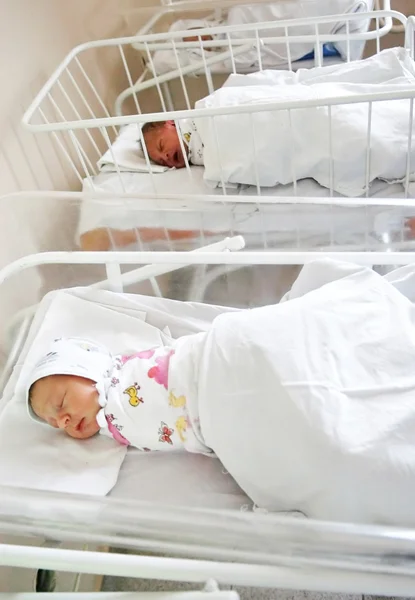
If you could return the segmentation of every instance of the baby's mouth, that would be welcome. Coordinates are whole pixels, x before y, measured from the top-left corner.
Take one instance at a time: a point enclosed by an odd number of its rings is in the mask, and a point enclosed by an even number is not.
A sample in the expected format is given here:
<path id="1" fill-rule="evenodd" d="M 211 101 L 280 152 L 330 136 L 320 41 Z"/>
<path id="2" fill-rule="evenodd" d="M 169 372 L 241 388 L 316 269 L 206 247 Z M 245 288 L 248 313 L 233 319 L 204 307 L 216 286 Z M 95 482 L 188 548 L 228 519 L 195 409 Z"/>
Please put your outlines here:
<path id="1" fill-rule="evenodd" d="M 76 431 L 81 432 L 82 432 L 82 430 L 84 422 L 85 419 L 83 417 L 79 422 L 77 426 L 76 427 Z"/>

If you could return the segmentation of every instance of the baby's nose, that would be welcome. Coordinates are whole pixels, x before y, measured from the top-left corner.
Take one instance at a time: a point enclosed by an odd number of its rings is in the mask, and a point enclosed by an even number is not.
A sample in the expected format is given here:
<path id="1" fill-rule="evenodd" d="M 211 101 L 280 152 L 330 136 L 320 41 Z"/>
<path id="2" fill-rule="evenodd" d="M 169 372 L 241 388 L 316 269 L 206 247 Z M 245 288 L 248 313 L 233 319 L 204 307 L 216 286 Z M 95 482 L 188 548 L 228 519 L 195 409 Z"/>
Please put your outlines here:
<path id="1" fill-rule="evenodd" d="M 58 429 L 65 429 L 69 426 L 71 419 L 69 415 L 67 414 L 65 414 L 57 418 Z"/>

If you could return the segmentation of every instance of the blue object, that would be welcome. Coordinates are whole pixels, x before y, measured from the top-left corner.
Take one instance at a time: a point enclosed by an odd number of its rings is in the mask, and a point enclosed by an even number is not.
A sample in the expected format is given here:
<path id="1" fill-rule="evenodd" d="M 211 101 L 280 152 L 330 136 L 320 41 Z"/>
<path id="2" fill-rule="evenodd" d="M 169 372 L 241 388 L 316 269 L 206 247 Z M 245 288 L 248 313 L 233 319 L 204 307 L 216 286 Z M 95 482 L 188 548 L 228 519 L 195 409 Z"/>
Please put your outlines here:
<path id="1" fill-rule="evenodd" d="M 333 45 L 333 44 L 328 43 L 328 44 L 323 45 L 323 57 L 327 57 L 340 56 L 340 54 L 337 50 Z M 315 55 L 314 49 L 313 51 L 307 54 L 298 60 L 299 61 L 314 59 Z"/>

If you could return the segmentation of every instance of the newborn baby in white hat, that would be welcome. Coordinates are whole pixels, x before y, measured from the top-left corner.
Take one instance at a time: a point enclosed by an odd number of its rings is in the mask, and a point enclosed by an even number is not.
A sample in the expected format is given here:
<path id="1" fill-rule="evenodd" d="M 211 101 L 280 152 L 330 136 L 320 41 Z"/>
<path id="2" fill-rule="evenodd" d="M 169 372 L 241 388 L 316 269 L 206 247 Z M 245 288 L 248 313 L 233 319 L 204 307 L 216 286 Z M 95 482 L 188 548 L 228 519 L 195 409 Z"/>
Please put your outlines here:
<path id="1" fill-rule="evenodd" d="M 55 340 L 47 353 L 35 366 L 30 375 L 26 389 L 29 414 L 34 420 L 60 429 L 73 438 L 86 439 L 100 433 L 110 436 L 121 444 L 134 446 L 144 451 L 184 449 L 195 452 L 209 452 L 199 434 L 197 406 L 191 407 L 184 394 L 183 377 L 178 378 L 178 371 L 175 367 L 175 348 L 163 346 L 131 354 L 113 356 L 106 348 L 90 341 L 74 338 Z"/>

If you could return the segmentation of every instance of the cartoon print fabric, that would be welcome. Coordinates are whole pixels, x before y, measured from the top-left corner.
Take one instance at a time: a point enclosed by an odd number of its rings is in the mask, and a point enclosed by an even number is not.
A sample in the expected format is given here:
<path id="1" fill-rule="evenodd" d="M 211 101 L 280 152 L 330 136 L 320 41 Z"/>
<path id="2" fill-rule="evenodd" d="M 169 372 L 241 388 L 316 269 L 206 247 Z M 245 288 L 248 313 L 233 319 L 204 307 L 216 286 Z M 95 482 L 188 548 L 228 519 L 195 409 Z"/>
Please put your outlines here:
<path id="1" fill-rule="evenodd" d="M 88 340 L 76 338 L 63 338 L 54 341 L 43 356 L 34 365 L 26 383 L 26 394 L 28 410 L 31 418 L 39 420 L 31 410 L 28 400 L 30 386 L 39 378 L 54 374 L 65 374 L 90 378 L 95 382 L 101 408 L 97 416 L 100 433 L 108 436 L 124 446 L 133 446 L 145 451 L 187 450 L 193 452 L 209 453 L 201 435 L 197 404 L 197 391 L 190 385 L 193 380 L 193 353 L 183 353 L 180 342 L 176 340 L 174 348 L 162 346 L 138 352 L 114 356 L 104 347 Z M 178 348 L 180 357 L 176 356 Z"/>
<path id="2" fill-rule="evenodd" d="M 175 352 L 173 348 L 163 346 L 152 349 L 114 357 L 114 367 L 108 375 L 105 393 L 105 405 L 98 417 L 101 432 L 112 437 L 120 444 L 134 446 L 146 451 L 189 450 L 205 451 L 204 445 L 198 444 L 193 431 L 192 421 L 188 413 L 186 396 L 179 380 L 174 376 L 175 388 L 169 387 L 169 375 Z"/>
<path id="3" fill-rule="evenodd" d="M 188 149 L 188 159 L 191 164 L 196 165 L 203 166 L 203 144 L 197 129 L 195 122 L 191 119 L 185 118 L 178 121 L 179 131 L 180 131 L 184 142 Z"/>

